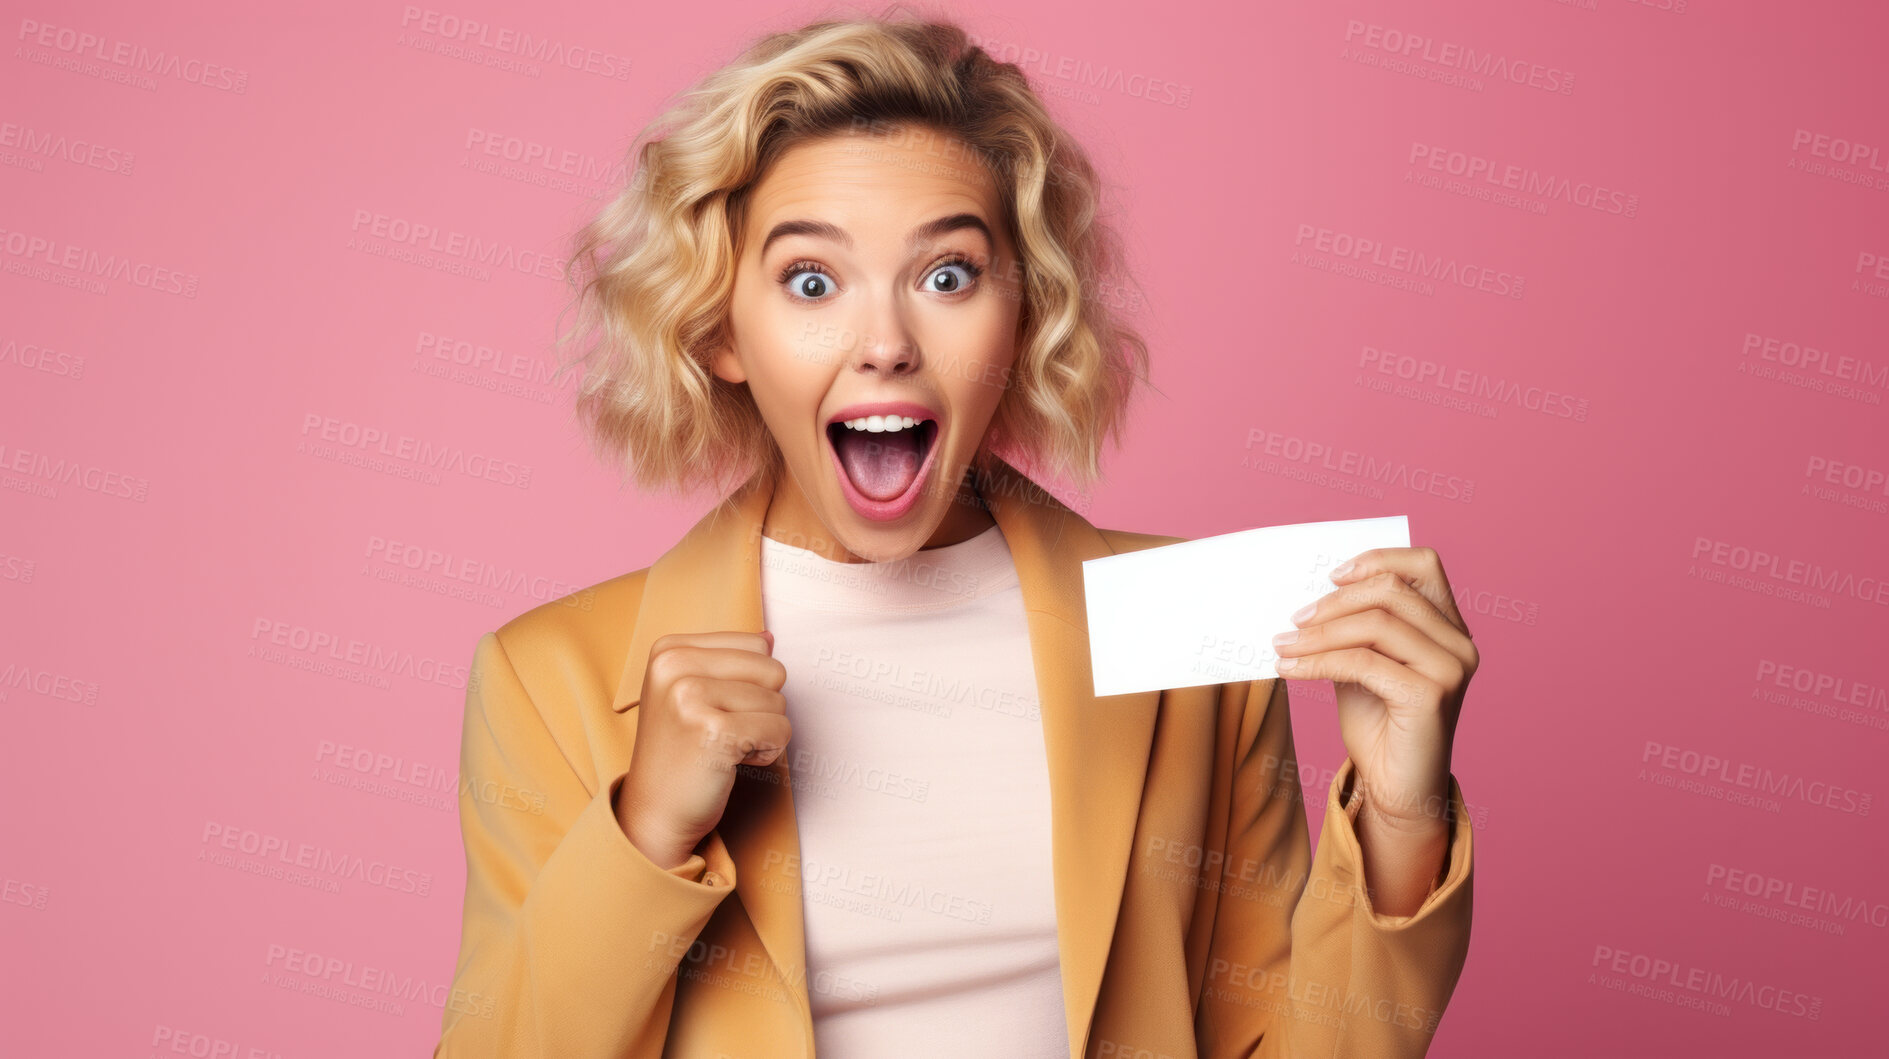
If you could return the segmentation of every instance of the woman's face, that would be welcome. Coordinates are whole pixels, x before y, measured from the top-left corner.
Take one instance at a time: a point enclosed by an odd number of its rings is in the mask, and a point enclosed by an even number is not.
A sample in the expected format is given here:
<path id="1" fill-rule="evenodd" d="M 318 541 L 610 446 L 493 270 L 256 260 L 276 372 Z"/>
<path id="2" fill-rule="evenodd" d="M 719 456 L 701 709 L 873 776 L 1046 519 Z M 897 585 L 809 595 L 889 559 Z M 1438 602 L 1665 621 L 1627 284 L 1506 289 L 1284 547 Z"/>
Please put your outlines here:
<path id="1" fill-rule="evenodd" d="M 939 133 L 912 128 L 893 135 L 841 134 L 800 145 L 784 153 L 752 191 L 737 258 L 728 347 L 713 356 L 714 373 L 729 382 L 745 382 L 784 457 L 786 471 L 768 515 L 769 536 L 846 561 L 886 562 L 906 557 L 933 542 L 951 543 L 989 524 L 988 515 L 955 500 L 966 468 L 976 454 L 1006 386 L 1014 357 L 1021 303 L 998 186 L 968 147 Z"/>

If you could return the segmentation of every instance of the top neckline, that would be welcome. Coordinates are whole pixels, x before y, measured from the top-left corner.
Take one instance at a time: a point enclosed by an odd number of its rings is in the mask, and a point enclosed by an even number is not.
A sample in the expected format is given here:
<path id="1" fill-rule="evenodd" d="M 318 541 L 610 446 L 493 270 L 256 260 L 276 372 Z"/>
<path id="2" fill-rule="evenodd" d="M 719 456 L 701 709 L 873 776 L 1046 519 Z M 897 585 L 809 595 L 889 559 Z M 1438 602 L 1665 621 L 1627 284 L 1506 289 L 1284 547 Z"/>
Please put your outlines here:
<path id="1" fill-rule="evenodd" d="M 923 549 L 906 558 L 888 562 L 850 563 L 833 560 L 812 550 L 761 536 L 761 586 L 764 599 L 828 610 L 915 612 L 941 610 L 967 603 L 1018 583 L 1011 554 L 999 527 L 994 524 L 969 539 L 937 548 Z"/>

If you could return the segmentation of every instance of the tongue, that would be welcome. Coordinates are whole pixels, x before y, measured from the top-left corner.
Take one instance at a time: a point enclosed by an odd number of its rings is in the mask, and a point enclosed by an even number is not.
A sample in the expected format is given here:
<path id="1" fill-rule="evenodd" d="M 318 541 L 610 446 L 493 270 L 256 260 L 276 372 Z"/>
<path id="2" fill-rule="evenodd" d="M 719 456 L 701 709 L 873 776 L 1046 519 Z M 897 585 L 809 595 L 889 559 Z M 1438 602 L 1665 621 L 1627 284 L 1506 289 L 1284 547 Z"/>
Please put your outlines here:
<path id="1" fill-rule="evenodd" d="M 856 489 L 873 500 L 889 500 L 903 494 L 916 478 L 920 462 L 918 427 L 892 432 L 873 433 L 841 428 L 834 443 L 841 462 Z"/>

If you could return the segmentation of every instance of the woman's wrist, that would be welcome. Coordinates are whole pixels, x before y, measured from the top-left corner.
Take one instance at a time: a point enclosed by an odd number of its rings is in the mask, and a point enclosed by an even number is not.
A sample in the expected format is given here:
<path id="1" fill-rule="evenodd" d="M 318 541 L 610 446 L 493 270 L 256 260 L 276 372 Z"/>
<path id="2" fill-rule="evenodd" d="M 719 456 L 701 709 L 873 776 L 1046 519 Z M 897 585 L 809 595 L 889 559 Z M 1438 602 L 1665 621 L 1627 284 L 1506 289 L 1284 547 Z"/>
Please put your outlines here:
<path id="1" fill-rule="evenodd" d="M 1353 821 L 1360 845 L 1366 886 L 1372 895 L 1372 909 L 1379 914 L 1405 916 L 1414 914 L 1433 890 L 1448 858 L 1450 829 L 1447 818 L 1406 819 L 1386 817 L 1375 810 L 1366 799 Z"/>
<path id="2" fill-rule="evenodd" d="M 619 787 L 613 799 L 613 810 L 619 826 L 630 843 L 659 868 L 667 871 L 685 862 L 692 854 L 694 842 L 682 843 L 653 834 L 639 822 L 641 817 Z"/>

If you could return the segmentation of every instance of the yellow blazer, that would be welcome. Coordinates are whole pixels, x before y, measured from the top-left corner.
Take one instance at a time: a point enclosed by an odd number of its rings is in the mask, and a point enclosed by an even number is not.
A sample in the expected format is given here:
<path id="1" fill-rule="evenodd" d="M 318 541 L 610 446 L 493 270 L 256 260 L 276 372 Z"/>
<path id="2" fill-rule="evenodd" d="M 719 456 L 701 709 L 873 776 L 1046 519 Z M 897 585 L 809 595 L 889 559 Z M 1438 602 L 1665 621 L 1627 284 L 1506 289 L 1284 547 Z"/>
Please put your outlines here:
<path id="1" fill-rule="evenodd" d="M 1276 678 L 1098 698 L 1093 695 L 1080 562 L 1184 539 L 1096 528 L 998 459 L 985 498 L 1014 559 L 1024 600 L 1048 757 L 1058 944 L 1071 1054 L 1084 1058 L 1423 1056 L 1466 959 L 1471 925 L 1472 832 L 1454 776 L 1449 862 L 1425 903 L 1409 918 L 1375 914 L 1364 891 L 1349 758 L 1331 780 L 1318 854 L 1311 856 L 1284 682 Z M 660 869 L 623 836 L 611 803 L 631 763 L 644 670 L 652 642 L 662 633 L 763 629 L 758 540 L 774 485 L 757 473 L 651 565 L 527 611 L 477 642 L 464 715 L 460 811 L 467 866 L 462 942 L 436 1056 L 813 1058 L 790 753 L 768 768 L 742 767 L 724 817 L 682 866 Z"/>

